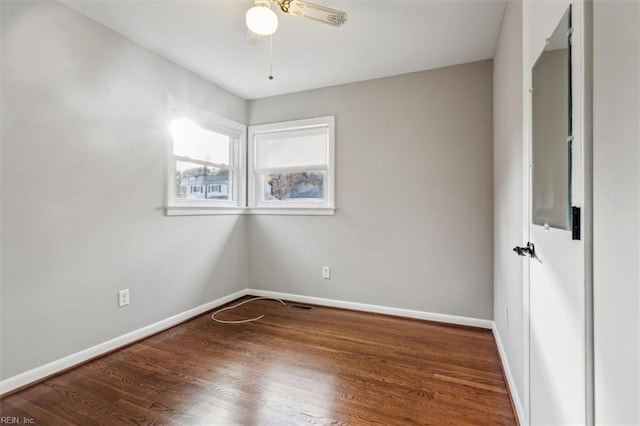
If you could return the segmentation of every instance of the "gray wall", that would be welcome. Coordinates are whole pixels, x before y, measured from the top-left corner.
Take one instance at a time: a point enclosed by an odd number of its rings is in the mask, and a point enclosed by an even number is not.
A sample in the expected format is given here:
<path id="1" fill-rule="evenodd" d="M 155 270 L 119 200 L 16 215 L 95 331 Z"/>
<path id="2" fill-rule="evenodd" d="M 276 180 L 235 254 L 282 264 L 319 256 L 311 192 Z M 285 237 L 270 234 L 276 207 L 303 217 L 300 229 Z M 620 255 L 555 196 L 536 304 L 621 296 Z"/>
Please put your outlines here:
<path id="1" fill-rule="evenodd" d="M 593 182 L 594 194 L 594 308 L 595 419 L 597 424 L 640 424 L 640 175 L 640 4 L 636 1 L 595 1 L 594 6 L 593 38 L 594 122 Z"/>
<path id="2" fill-rule="evenodd" d="M 492 113 L 492 61 L 484 61 L 454 67 L 263 99 L 249 102 L 249 121 L 254 124 L 327 115 L 336 115 L 336 215 L 329 217 L 252 216 L 249 225 L 249 284 L 251 288 L 485 319 L 493 318 L 493 300 Z M 333 276 L 331 280 L 321 279 L 321 265 L 331 265 Z"/>
<path id="3" fill-rule="evenodd" d="M 522 1 L 508 1 L 494 59 L 494 143 L 493 147 L 494 199 L 494 319 L 496 328 L 502 343 L 517 393 L 514 397 L 522 410 L 522 400 L 524 396 L 523 315 L 523 279 L 522 260 L 512 252 L 512 248 L 523 243 L 523 154 L 522 150 L 523 138 L 523 62 Z"/>
<path id="4" fill-rule="evenodd" d="M 3 2 L 2 63 L 2 107 L 3 113 L 2 144 L 2 354 L 1 375 L 4 379 L 247 287 L 246 219 L 236 216 L 192 217 L 165 217 L 162 211 L 167 133 L 166 102 L 168 94 L 246 123 L 246 102 L 58 4 L 25 3 L 17 5 Z M 131 290 L 131 306 L 117 308 L 117 290 L 125 288 Z"/>

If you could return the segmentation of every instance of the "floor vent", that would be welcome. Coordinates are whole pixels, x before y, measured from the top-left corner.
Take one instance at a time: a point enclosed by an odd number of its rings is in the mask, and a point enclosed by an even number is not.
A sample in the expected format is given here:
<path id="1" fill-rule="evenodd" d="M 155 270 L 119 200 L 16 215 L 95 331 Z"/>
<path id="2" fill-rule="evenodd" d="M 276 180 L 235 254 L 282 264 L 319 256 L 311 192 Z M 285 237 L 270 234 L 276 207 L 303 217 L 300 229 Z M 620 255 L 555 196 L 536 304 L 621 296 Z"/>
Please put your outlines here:
<path id="1" fill-rule="evenodd" d="M 313 308 L 312 306 L 297 304 L 292 304 L 287 307 L 290 309 L 305 311 L 309 311 L 313 310 Z"/>

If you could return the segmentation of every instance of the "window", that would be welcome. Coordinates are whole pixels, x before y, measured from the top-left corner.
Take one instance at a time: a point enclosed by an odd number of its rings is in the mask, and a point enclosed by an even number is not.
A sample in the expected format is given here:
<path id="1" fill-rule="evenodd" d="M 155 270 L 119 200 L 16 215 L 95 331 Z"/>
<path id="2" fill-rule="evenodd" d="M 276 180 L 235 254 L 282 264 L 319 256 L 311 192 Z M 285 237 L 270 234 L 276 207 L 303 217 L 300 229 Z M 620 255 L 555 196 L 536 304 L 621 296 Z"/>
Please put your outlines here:
<path id="1" fill-rule="evenodd" d="M 308 119 L 249 127 L 249 167 L 248 171 L 249 191 L 249 205 L 254 213 L 297 214 L 333 214 L 335 209 L 334 200 L 334 116 Z"/>
<path id="2" fill-rule="evenodd" d="M 166 210 L 168 215 L 236 213 L 245 207 L 245 146 L 246 126 L 170 97 L 169 106 L 171 125 L 171 139 L 167 171 L 167 191 Z"/>
<path id="3" fill-rule="evenodd" d="M 331 116 L 249 127 L 250 136 L 247 142 L 246 127 L 241 124 L 173 98 L 169 96 L 169 112 L 171 130 L 167 152 L 166 197 L 165 208 L 168 215 L 243 214 L 311 214 L 330 215 L 335 213 L 334 142 L 335 117 Z M 249 169 L 247 169 L 247 143 L 249 147 Z M 246 191 L 248 187 L 250 197 L 247 204 Z"/>

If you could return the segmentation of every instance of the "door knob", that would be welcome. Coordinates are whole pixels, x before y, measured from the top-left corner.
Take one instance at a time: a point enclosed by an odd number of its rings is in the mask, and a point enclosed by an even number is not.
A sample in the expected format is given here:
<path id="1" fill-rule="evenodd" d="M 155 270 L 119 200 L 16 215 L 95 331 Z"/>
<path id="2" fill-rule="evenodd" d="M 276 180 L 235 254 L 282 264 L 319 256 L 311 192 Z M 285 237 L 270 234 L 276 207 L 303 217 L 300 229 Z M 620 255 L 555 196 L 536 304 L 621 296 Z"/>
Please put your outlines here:
<path id="1" fill-rule="evenodd" d="M 533 258 L 537 258 L 535 251 L 535 247 L 533 243 L 529 242 L 527 242 L 526 246 L 522 247 L 518 246 L 514 247 L 513 250 L 515 252 L 520 256 L 527 256 L 527 255 Z"/>

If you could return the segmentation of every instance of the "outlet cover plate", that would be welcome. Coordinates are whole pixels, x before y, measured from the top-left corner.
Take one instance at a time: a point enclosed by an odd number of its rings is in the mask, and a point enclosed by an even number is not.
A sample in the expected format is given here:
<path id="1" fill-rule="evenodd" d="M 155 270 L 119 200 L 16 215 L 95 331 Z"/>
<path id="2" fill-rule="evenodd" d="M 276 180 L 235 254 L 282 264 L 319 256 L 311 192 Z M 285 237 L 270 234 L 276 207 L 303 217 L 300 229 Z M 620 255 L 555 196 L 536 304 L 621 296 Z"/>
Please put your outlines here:
<path id="1" fill-rule="evenodd" d="M 129 289 L 123 289 L 125 290 L 120 290 L 118 293 L 118 305 L 119 307 L 123 307 L 129 305 L 130 301 L 129 293 Z"/>
<path id="2" fill-rule="evenodd" d="M 323 266 L 322 269 L 322 277 L 325 279 L 330 279 L 331 277 L 331 268 L 328 266 Z"/>

